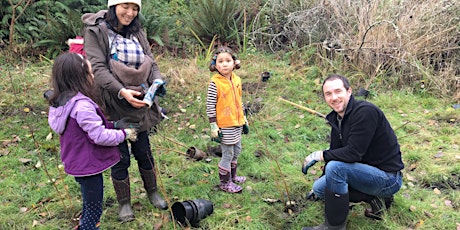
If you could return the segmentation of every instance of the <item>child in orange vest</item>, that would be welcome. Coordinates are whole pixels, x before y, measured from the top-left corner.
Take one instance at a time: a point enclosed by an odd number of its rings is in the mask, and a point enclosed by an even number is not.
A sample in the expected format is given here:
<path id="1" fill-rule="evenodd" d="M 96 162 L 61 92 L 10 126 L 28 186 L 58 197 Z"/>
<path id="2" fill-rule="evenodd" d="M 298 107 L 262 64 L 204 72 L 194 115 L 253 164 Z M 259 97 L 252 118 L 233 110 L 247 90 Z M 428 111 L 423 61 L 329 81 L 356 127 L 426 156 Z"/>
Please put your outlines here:
<path id="1" fill-rule="evenodd" d="M 242 187 L 234 183 L 243 183 L 247 177 L 236 175 L 237 169 L 237 161 L 241 151 L 241 133 L 247 134 L 249 130 L 247 121 L 243 111 L 242 94 L 242 88 L 241 79 L 232 70 L 240 68 L 240 62 L 230 48 L 224 46 L 218 48 L 210 63 L 210 72 L 217 72 L 212 76 L 208 86 L 206 107 L 206 111 L 211 127 L 211 138 L 220 144 L 222 151 L 222 157 L 218 165 L 220 181 L 219 188 L 224 191 L 232 193 L 237 193 L 242 191 Z"/>

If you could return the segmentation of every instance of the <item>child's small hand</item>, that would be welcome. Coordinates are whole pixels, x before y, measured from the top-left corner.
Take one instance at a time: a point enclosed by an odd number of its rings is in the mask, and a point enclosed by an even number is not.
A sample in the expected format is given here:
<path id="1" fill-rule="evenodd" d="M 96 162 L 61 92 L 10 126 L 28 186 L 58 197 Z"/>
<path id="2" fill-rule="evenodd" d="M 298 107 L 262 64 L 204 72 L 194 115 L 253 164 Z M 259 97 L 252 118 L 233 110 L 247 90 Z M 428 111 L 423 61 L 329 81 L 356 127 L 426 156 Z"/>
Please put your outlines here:
<path id="1" fill-rule="evenodd" d="M 136 129 L 132 128 L 127 128 L 129 129 L 124 129 L 126 135 L 125 139 L 128 140 L 129 140 L 133 142 L 137 141 L 137 133 Z"/>
<path id="2" fill-rule="evenodd" d="M 219 131 L 220 131 L 218 126 L 216 122 L 212 122 L 210 123 L 211 129 L 211 138 L 217 138 L 218 136 Z"/>

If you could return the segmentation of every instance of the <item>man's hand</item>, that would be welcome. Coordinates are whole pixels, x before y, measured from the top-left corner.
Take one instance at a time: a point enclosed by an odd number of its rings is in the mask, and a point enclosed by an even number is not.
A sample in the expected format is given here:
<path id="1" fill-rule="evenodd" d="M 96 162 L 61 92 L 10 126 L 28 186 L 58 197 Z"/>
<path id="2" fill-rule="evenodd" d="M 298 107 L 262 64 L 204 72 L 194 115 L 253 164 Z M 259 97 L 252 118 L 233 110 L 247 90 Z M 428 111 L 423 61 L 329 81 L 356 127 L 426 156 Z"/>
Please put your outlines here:
<path id="1" fill-rule="evenodd" d="M 132 141 L 133 142 L 137 141 L 137 133 L 136 129 L 130 128 L 126 129 L 124 129 L 126 135 L 125 139 L 128 140 Z"/>
<path id="2" fill-rule="evenodd" d="M 221 142 L 222 134 L 220 131 L 220 130 L 216 122 L 212 122 L 210 123 L 211 129 L 211 139 L 216 142 L 219 143 Z"/>
<path id="3" fill-rule="evenodd" d="M 308 169 L 312 166 L 319 161 L 323 161 L 323 151 L 316 151 L 312 153 L 305 158 L 302 168 L 302 172 L 305 174 L 307 174 Z"/>

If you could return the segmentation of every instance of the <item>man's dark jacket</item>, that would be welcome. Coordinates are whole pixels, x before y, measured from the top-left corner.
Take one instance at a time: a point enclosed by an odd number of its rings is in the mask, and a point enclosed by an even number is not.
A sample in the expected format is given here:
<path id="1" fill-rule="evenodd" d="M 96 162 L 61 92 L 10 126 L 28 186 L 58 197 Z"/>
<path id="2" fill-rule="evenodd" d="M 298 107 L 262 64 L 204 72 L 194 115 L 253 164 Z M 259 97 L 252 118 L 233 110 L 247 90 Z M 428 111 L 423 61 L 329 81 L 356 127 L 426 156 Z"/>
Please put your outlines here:
<path id="1" fill-rule="evenodd" d="M 339 126 L 338 115 L 334 110 L 325 117 L 332 126 L 331 135 L 330 149 L 324 151 L 323 157 L 326 162 L 333 160 L 338 161 L 351 163 L 356 162 L 367 164 L 378 168 L 387 172 L 396 172 L 404 168 L 401 156 L 400 147 L 395 134 L 383 112 L 376 106 L 369 102 L 365 101 L 355 100 L 353 94 L 350 98 L 345 114 Z"/>

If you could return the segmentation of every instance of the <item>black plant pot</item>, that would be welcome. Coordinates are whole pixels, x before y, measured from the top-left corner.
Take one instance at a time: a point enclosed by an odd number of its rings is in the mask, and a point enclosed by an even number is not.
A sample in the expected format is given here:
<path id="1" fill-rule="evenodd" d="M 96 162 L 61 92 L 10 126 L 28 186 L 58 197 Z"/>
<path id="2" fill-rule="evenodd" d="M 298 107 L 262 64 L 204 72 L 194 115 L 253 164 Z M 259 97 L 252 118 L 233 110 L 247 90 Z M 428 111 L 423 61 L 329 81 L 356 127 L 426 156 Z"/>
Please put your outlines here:
<path id="1" fill-rule="evenodd" d="M 190 225 L 194 227 L 198 227 L 201 220 L 213 213 L 213 202 L 203 199 L 196 199 L 194 200 L 189 200 L 181 202 L 176 202 L 172 205 L 172 209 L 173 215 L 176 221 L 180 223 L 182 226 L 186 226 Z"/>
<path id="2" fill-rule="evenodd" d="M 261 76 L 262 80 L 262 82 L 267 82 L 269 80 L 270 76 L 270 72 L 262 72 Z"/>

